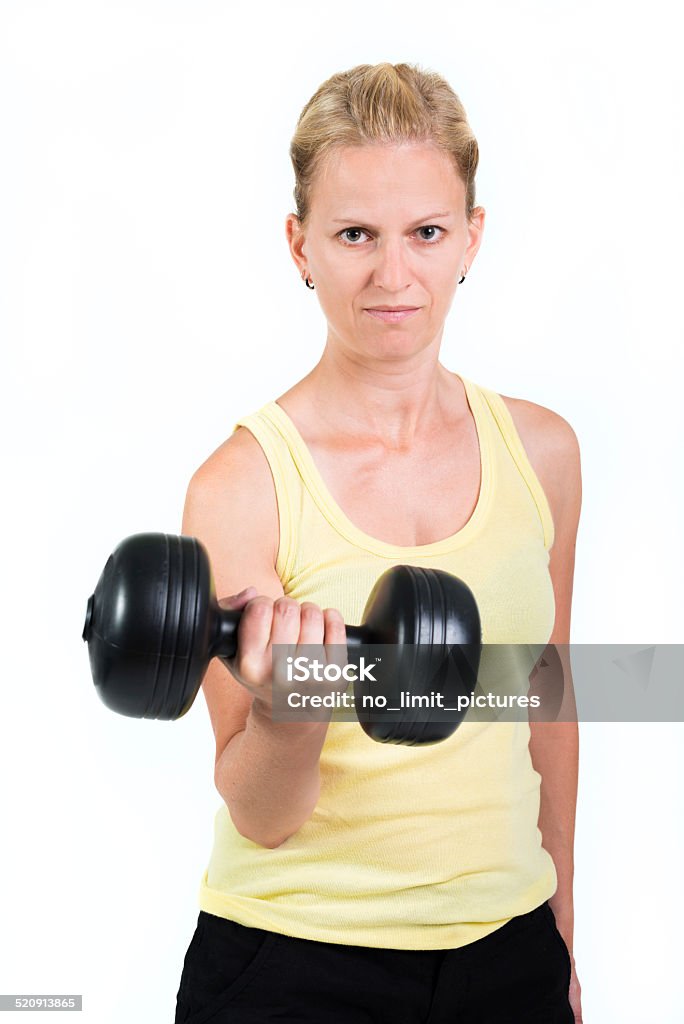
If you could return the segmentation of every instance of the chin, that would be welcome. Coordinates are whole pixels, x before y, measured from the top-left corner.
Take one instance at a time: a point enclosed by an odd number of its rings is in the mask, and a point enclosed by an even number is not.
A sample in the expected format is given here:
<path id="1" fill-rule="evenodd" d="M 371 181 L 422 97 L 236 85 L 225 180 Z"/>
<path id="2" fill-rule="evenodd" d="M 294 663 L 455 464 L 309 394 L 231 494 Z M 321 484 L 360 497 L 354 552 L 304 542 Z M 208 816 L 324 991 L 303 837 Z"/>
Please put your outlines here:
<path id="1" fill-rule="evenodd" d="M 403 360 L 418 355 L 428 348 L 430 343 L 416 338 L 407 334 L 400 336 L 396 334 L 391 337 L 386 337 L 379 341 L 375 339 L 369 339 L 367 344 L 357 345 L 355 350 L 362 354 L 385 360 Z"/>

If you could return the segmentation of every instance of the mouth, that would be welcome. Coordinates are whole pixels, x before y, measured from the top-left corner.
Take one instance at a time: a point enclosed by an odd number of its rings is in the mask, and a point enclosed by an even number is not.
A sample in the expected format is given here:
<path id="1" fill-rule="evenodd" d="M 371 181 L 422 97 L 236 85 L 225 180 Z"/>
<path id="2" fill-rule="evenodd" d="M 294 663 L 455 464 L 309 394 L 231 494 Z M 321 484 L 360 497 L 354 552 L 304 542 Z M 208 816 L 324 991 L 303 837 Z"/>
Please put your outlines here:
<path id="1" fill-rule="evenodd" d="M 404 308 L 394 309 L 368 308 L 364 311 L 375 319 L 388 323 L 395 323 L 400 322 L 414 315 L 420 311 L 420 307 L 414 307 L 408 308 Z"/>

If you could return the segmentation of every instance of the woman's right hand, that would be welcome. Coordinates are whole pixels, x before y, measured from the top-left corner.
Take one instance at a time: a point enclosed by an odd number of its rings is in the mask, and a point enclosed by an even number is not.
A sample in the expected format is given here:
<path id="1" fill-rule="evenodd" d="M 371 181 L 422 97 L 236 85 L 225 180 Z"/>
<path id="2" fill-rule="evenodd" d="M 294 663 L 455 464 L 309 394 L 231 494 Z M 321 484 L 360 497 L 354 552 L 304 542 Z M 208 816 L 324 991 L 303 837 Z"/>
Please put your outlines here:
<path id="1" fill-rule="evenodd" d="M 277 672 L 274 680 L 272 648 L 274 644 L 291 646 L 293 657 L 297 654 L 295 648 L 306 645 L 306 656 L 316 658 L 324 664 L 337 664 L 342 668 L 347 662 L 345 623 L 340 612 L 332 608 L 321 609 L 316 603 L 300 602 L 286 596 L 275 599 L 257 593 L 256 587 L 249 587 L 237 594 L 220 600 L 219 605 L 223 608 L 242 611 L 238 627 L 236 656 L 225 663 L 232 674 L 253 696 L 260 710 L 272 711 L 274 687 L 282 694 L 293 691 L 301 692 L 303 685 L 287 681 L 283 672 Z M 305 684 L 307 690 L 321 695 L 344 690 L 347 684 L 342 680 L 338 682 L 313 682 Z M 284 658 L 280 657 L 277 666 L 284 668 Z M 307 719 L 307 713 L 302 713 L 302 720 Z M 321 720 L 320 708 L 316 716 Z"/>

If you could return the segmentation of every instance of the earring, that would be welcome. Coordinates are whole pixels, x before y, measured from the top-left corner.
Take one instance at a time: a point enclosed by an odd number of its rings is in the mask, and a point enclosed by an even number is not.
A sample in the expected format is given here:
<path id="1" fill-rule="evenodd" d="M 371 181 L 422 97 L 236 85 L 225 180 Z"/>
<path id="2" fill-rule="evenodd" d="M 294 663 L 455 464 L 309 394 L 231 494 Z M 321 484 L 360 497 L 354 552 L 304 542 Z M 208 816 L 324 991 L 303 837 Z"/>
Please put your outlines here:
<path id="1" fill-rule="evenodd" d="M 314 290 L 314 286 L 313 282 L 309 283 L 309 278 L 305 269 L 301 276 L 306 285 L 308 289 Z"/>
<path id="2" fill-rule="evenodd" d="M 462 284 L 465 280 L 468 270 L 467 266 L 465 266 L 461 277 L 458 283 Z"/>

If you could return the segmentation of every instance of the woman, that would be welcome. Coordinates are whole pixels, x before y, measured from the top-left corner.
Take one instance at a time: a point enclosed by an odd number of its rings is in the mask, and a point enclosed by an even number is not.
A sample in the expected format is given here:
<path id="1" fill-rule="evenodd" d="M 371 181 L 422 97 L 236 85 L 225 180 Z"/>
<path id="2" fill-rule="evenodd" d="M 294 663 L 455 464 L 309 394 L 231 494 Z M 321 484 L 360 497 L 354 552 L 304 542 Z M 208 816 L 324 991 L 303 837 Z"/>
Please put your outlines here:
<path id="1" fill-rule="evenodd" d="M 359 623 L 370 587 L 389 566 L 402 563 L 445 569 L 467 582 L 478 601 L 485 643 L 568 643 L 575 542 L 580 506 L 580 464 L 576 436 L 564 418 L 534 403 L 503 397 L 447 370 L 438 361 L 444 322 L 458 286 L 465 281 L 481 242 L 486 211 L 474 204 L 478 150 L 460 101 L 441 77 L 410 65 L 359 66 L 326 80 L 303 109 L 291 146 L 297 211 L 285 221 L 290 252 L 306 286 L 317 294 L 329 328 L 323 354 L 311 372 L 276 400 L 240 420 L 232 434 L 195 473 L 188 488 L 182 533 L 200 537 L 209 552 L 224 606 L 243 609 L 234 672 L 214 660 L 202 683 L 216 739 L 215 783 L 224 802 L 216 814 L 214 849 L 200 888 L 200 917 L 185 959 L 177 1003 L 177 1023 L 266 1021 L 543 1022 L 582 1020 L 573 956 L 572 852 L 577 778 L 577 725 L 467 721 L 443 742 L 423 748 L 373 742 L 355 722 L 277 722 L 271 714 L 271 644 L 345 644 L 344 623 Z"/>

